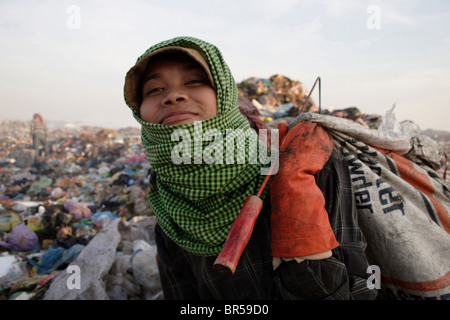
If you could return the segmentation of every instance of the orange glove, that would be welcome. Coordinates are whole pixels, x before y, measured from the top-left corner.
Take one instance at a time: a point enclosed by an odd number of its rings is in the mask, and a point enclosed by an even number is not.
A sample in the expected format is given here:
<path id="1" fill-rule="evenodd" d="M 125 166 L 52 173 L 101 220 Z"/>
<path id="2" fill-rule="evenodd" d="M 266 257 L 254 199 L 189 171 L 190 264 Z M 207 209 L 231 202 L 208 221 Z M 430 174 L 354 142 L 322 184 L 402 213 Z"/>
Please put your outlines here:
<path id="1" fill-rule="evenodd" d="M 325 209 L 325 200 L 321 191 L 315 182 L 314 174 L 320 171 L 329 159 L 333 149 L 332 139 L 322 127 L 312 122 L 305 121 L 299 123 L 287 133 L 280 148 L 279 165 L 278 173 L 271 178 L 270 187 L 271 213 L 272 243 L 272 256 L 277 257 L 300 257 L 328 251 L 335 248 L 339 245 L 335 237 L 329 221 L 328 213 Z M 280 134 L 280 142 L 286 130 L 286 125 L 282 124 L 279 128 Z"/>

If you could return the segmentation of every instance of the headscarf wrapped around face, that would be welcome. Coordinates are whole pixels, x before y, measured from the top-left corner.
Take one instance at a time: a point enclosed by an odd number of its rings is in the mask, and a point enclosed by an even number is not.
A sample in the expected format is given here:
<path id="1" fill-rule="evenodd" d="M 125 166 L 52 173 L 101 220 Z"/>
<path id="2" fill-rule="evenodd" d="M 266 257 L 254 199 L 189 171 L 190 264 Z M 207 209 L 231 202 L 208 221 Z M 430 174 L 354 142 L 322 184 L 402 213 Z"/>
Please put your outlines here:
<path id="1" fill-rule="evenodd" d="M 136 68 L 129 70 L 125 82 L 125 99 L 135 118 L 141 125 L 142 142 L 149 162 L 156 174 L 156 180 L 149 186 L 148 198 L 157 217 L 158 222 L 166 234 L 181 247 L 195 255 L 210 256 L 217 255 L 221 250 L 231 226 L 241 209 L 246 197 L 256 193 L 265 177 L 261 173 L 262 166 L 256 156 L 256 161 L 249 159 L 251 154 L 258 151 L 249 136 L 250 135 L 261 143 L 245 117 L 240 113 L 238 105 L 238 90 L 233 77 L 219 50 L 213 44 L 191 37 L 179 37 L 153 45 L 137 60 L 135 67 L 150 54 L 164 47 L 182 47 L 194 49 L 203 56 L 209 67 L 217 94 L 217 116 L 200 122 L 175 126 L 145 122 L 140 116 L 138 103 L 133 103 L 130 97 L 140 95 L 136 92 L 130 93 L 133 89 L 131 84 Z M 180 130 L 184 130 L 184 137 L 190 137 L 191 157 L 191 164 L 183 163 L 175 164 L 172 158 L 172 150 L 180 145 L 180 140 L 172 141 L 172 135 Z M 231 132 L 245 143 L 244 159 L 238 158 L 238 148 L 242 148 L 243 144 L 233 148 L 234 161 L 231 165 L 226 162 L 226 140 Z M 208 164 L 202 157 L 202 151 L 211 146 L 220 146 L 221 142 L 223 147 L 222 164 L 218 161 Z M 205 133 L 212 132 L 219 133 L 223 140 L 205 139 Z M 201 163 L 195 160 L 195 154 L 202 159 Z M 145 70 L 145 66 L 139 66 L 139 70 Z M 263 193 L 262 198 L 267 194 Z"/>

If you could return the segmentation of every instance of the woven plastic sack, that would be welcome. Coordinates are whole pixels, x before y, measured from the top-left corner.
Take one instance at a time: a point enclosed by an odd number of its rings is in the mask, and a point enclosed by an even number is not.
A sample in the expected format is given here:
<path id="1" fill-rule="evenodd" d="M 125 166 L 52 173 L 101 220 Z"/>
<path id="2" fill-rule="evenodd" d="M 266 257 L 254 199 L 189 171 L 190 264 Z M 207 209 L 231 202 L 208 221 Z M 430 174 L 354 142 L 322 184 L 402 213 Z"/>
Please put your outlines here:
<path id="1" fill-rule="evenodd" d="M 411 161 L 401 154 L 408 154 L 406 138 L 397 135 L 398 141 L 391 133 L 372 131 L 352 123 L 348 120 L 321 115 L 305 115 L 295 121 L 308 120 L 321 123 L 331 135 L 335 145 L 348 163 L 360 227 L 365 235 L 368 244 L 366 252 L 369 262 L 373 267 L 370 271 L 374 276 L 374 282 L 369 284 L 380 288 L 379 293 L 381 297 L 399 299 L 430 299 L 445 300 L 450 298 L 450 193 L 448 184 L 429 166 Z M 371 139 L 360 140 L 373 135 L 377 147 L 370 144 Z M 391 138 L 383 146 L 383 142 L 390 134 Z M 387 148 L 389 146 L 397 147 L 397 152 Z"/>

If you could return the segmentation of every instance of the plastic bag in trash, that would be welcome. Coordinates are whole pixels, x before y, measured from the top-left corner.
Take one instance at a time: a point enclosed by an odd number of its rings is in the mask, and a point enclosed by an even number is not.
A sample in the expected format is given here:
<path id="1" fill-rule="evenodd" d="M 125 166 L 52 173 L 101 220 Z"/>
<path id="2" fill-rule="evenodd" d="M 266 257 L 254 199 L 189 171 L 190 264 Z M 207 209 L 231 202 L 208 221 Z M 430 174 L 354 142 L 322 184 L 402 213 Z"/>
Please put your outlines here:
<path id="1" fill-rule="evenodd" d="M 50 247 L 48 251 L 43 255 L 40 263 L 38 263 L 33 260 L 29 260 L 29 263 L 37 268 L 37 273 L 41 275 L 44 274 L 48 274 L 65 266 L 76 259 L 85 246 L 81 244 L 76 244 L 67 249 L 60 247 Z"/>
<path id="2" fill-rule="evenodd" d="M 31 230 L 26 226 L 24 224 L 20 224 L 13 228 L 8 237 L 8 242 L 0 241 L 0 246 L 1 246 L 13 252 L 18 251 L 23 251 L 32 250 L 38 243 L 39 239 L 35 232 Z"/>
<path id="3" fill-rule="evenodd" d="M 92 214 L 91 210 L 86 206 L 74 200 L 69 200 L 65 202 L 64 202 L 63 206 L 69 213 L 73 214 L 76 221 L 78 221 L 84 218 L 91 218 Z"/>
<path id="4" fill-rule="evenodd" d="M 51 273 L 55 268 L 53 267 L 57 265 L 57 261 L 61 258 L 65 250 L 64 248 L 60 247 L 55 247 L 57 248 L 50 247 L 47 252 L 43 255 L 40 263 L 38 263 L 33 260 L 29 260 L 29 263 L 34 266 L 37 267 L 37 273 L 40 274 L 44 274 Z"/>
<path id="5" fill-rule="evenodd" d="M 0 220 L 0 232 L 8 232 L 18 225 L 22 223 L 21 222 L 20 216 L 13 212 L 10 215 L 10 216 L 1 217 Z"/>
<path id="6" fill-rule="evenodd" d="M 101 211 L 94 214 L 93 214 L 91 218 L 98 226 L 103 227 L 110 222 L 115 219 L 119 217 L 115 215 L 113 215 L 111 211 Z"/>
<path id="7" fill-rule="evenodd" d="M 396 105 L 394 104 L 391 109 L 390 109 L 386 111 L 385 115 L 382 116 L 382 122 L 378 129 L 380 131 L 384 131 L 388 132 L 399 133 L 403 130 L 401 130 L 401 125 L 397 122 L 396 117 L 394 111 Z"/>
<path id="8" fill-rule="evenodd" d="M 142 285 L 145 291 L 146 298 L 152 300 L 160 293 L 161 285 L 156 257 L 156 245 L 151 245 L 143 240 L 136 240 L 133 242 L 134 252 L 130 259 L 132 269 L 134 277 L 139 284 Z"/>
<path id="9" fill-rule="evenodd" d="M 16 261 L 16 256 L 12 255 L 7 255 L 5 256 L 0 256 L 0 278 L 1 278 L 9 273 L 8 272 L 12 266 L 17 260 Z"/>
<path id="10" fill-rule="evenodd" d="M 32 196 L 34 196 L 38 194 L 42 191 L 44 190 L 51 185 L 53 181 L 50 178 L 43 176 L 41 177 L 31 185 L 27 192 L 27 195 Z"/>
<path id="11" fill-rule="evenodd" d="M 14 262 L 8 266 L 8 269 L 6 273 L 1 277 L 0 278 L 0 285 L 3 289 L 7 289 L 12 287 L 17 281 L 19 281 L 24 278 L 27 277 L 28 274 L 25 261 L 16 261 Z"/>

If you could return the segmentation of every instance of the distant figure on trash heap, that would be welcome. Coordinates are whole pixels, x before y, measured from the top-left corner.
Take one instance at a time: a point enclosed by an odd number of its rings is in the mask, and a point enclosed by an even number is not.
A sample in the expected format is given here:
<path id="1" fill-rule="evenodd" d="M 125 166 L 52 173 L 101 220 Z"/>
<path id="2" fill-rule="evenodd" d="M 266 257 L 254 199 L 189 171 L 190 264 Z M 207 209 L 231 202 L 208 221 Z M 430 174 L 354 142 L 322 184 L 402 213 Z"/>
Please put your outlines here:
<path id="1" fill-rule="evenodd" d="M 36 158 L 40 157 L 41 155 L 48 156 L 49 151 L 47 139 L 48 137 L 48 133 L 47 128 L 42 116 L 38 113 L 35 113 L 31 122 L 30 133 L 30 139 L 33 145 L 33 148 L 36 152 Z"/>

